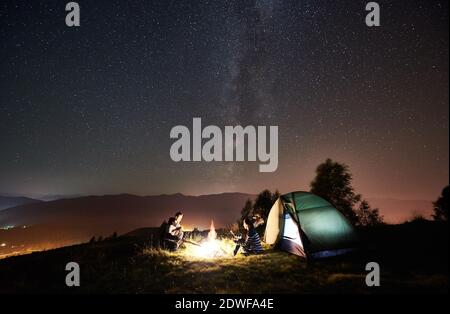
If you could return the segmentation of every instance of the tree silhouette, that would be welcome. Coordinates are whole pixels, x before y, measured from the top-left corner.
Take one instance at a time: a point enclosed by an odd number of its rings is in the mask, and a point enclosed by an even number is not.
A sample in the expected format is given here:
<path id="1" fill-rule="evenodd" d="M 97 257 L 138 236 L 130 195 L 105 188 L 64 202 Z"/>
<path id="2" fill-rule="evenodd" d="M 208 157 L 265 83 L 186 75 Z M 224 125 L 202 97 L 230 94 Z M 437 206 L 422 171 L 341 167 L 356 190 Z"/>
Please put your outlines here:
<path id="1" fill-rule="evenodd" d="M 244 207 L 241 211 L 241 216 L 239 220 L 239 228 L 242 228 L 242 221 L 247 217 L 259 217 L 261 220 L 256 229 L 261 234 L 264 232 L 267 219 L 269 213 L 274 203 L 281 194 L 277 191 L 273 193 L 269 190 L 266 189 L 259 193 L 256 198 L 254 202 L 248 199 Z"/>
<path id="2" fill-rule="evenodd" d="M 245 204 L 241 211 L 241 216 L 238 222 L 240 227 L 242 225 L 242 221 L 247 217 L 250 217 L 248 216 L 252 215 L 253 207 L 253 202 L 249 199 L 248 199 Z"/>
<path id="3" fill-rule="evenodd" d="M 258 214 L 266 221 L 267 218 L 271 208 L 280 195 L 278 191 L 276 191 L 273 193 L 267 189 L 258 194 L 257 198 L 255 200 L 253 207 L 253 214 Z"/>
<path id="4" fill-rule="evenodd" d="M 261 221 L 259 222 L 257 228 L 256 228 L 261 236 L 264 232 L 268 216 L 271 208 L 280 195 L 280 194 L 277 190 L 273 193 L 269 190 L 266 189 L 259 193 L 254 202 L 252 215 L 259 217 Z"/>
<path id="5" fill-rule="evenodd" d="M 434 213 L 433 217 L 434 219 L 438 221 L 448 221 L 449 215 L 449 186 L 446 186 L 442 191 L 441 196 L 434 202 L 433 203 L 435 215 Z"/>
<path id="6" fill-rule="evenodd" d="M 366 200 L 362 200 L 358 207 L 356 211 L 356 215 L 358 218 L 358 225 L 363 226 L 372 226 L 377 225 L 383 223 L 383 218 L 379 213 L 379 209 L 377 208 L 372 209 L 369 204 Z"/>
<path id="7" fill-rule="evenodd" d="M 347 165 L 336 162 L 328 158 L 326 161 L 318 166 L 316 170 L 316 177 L 311 183 L 311 192 L 322 197 L 328 201 L 333 205 L 354 225 L 358 225 L 358 217 L 354 209 L 355 205 L 359 203 L 361 196 L 355 193 L 354 189 L 352 186 L 352 176 Z"/>

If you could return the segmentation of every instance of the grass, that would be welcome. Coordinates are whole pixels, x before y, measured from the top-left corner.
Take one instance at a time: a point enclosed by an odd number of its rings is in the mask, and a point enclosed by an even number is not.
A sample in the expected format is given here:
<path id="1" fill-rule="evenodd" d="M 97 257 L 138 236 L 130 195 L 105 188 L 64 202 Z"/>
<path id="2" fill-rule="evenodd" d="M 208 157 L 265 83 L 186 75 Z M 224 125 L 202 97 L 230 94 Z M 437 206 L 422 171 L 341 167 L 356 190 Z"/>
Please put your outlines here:
<path id="1" fill-rule="evenodd" d="M 312 263 L 293 255 L 275 250 L 267 250 L 261 255 L 231 258 L 204 259 L 190 256 L 187 244 L 185 250 L 173 253 L 154 248 L 148 237 L 121 237 L 97 243 L 79 245 L 23 256 L 13 257 L 0 261 L 0 293 L 26 292 L 55 293 L 240 293 L 399 293 L 413 292 L 420 293 L 448 292 L 448 240 L 441 236 L 448 234 L 448 225 L 422 224 L 415 225 L 385 226 L 362 232 L 365 249 L 356 254 L 313 262 Z M 81 269 L 81 287 L 69 288 L 64 285 L 66 272 L 63 267 L 70 261 L 79 262 Z M 365 284 L 365 264 L 371 261 L 377 261 L 381 268 L 381 286 L 369 288 Z"/>

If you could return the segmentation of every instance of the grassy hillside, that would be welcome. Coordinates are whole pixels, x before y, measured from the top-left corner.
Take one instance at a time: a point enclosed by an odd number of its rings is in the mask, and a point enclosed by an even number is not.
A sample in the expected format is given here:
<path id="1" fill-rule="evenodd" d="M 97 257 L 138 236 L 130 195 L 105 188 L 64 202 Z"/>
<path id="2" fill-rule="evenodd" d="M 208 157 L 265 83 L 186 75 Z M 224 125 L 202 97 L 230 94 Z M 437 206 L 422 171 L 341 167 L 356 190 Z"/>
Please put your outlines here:
<path id="1" fill-rule="evenodd" d="M 312 263 L 293 255 L 275 250 L 267 250 L 264 254 L 257 256 L 215 259 L 202 259 L 186 257 L 183 251 L 172 253 L 155 249 L 152 242 L 156 238 L 152 233 L 137 236 L 121 237 L 100 242 L 80 245 L 5 259 L 0 261 L 0 293 L 22 292 L 93 293 L 357 293 L 396 293 L 417 292 L 421 293 L 448 292 L 448 225 L 426 222 L 418 222 L 395 226 L 385 226 L 373 229 L 360 231 L 363 247 L 359 253 L 338 258 L 324 260 Z M 65 264 L 71 261 L 79 262 L 81 269 L 81 287 L 69 288 L 65 286 Z M 381 269 L 381 287 L 368 288 L 365 284 L 365 264 L 372 261 L 379 262 Z"/>

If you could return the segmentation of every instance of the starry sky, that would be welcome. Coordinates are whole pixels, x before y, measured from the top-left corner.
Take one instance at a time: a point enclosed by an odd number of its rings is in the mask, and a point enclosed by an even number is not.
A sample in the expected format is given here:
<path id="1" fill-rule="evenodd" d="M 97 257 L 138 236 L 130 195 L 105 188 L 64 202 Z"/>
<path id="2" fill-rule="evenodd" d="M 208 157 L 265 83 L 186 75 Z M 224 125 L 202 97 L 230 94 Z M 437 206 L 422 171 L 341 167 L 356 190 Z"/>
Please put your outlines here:
<path id="1" fill-rule="evenodd" d="M 35 196 L 128 193 L 144 195 L 179 192 L 194 195 L 235 191 L 255 193 L 265 188 L 283 191 L 308 190 L 316 166 L 328 157 L 348 164 L 353 174 L 356 191 L 366 196 L 411 199 L 436 199 L 449 179 L 448 1 L 378 1 L 381 8 L 381 27 L 370 28 L 365 25 L 365 1 L 280 0 L 224 1 L 138 0 L 78 1 L 81 8 L 81 27 L 70 28 L 65 25 L 65 1 L 7 1 L 0 2 L 0 193 Z M 279 125 L 279 167 L 275 173 L 259 173 L 258 162 L 172 162 L 169 153 L 173 140 L 169 138 L 171 128 L 177 125 L 191 126 L 193 117 L 201 117 L 204 125 Z"/>

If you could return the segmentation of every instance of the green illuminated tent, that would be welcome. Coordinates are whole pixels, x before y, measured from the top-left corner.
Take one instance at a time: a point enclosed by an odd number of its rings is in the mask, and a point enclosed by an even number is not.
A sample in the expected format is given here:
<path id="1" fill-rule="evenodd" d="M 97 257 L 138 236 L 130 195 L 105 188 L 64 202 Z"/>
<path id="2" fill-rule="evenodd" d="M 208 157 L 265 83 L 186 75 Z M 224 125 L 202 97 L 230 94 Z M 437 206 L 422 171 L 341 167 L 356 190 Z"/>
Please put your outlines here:
<path id="1" fill-rule="evenodd" d="M 316 258 L 326 257 L 339 255 L 347 252 L 355 248 L 356 242 L 356 235 L 352 226 L 341 213 L 328 202 L 322 198 L 309 192 L 294 192 L 281 195 L 271 208 L 267 221 L 265 233 L 265 242 L 269 244 L 273 244 L 278 248 L 303 257 Z"/>

